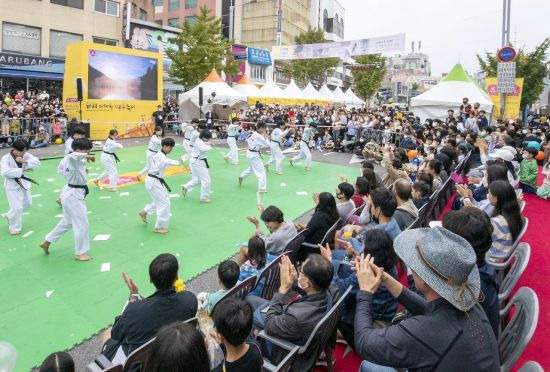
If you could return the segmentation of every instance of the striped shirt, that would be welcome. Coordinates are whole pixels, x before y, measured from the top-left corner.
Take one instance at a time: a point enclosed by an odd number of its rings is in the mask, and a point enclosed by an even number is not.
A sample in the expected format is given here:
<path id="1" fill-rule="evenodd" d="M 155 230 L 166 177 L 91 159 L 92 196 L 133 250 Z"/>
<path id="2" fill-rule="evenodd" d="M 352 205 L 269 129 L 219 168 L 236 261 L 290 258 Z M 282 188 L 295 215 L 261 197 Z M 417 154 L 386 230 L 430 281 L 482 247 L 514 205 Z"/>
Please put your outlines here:
<path id="1" fill-rule="evenodd" d="M 489 251 L 491 257 L 498 258 L 502 258 L 507 256 L 512 247 L 514 242 L 512 236 L 510 229 L 506 220 L 503 215 L 498 215 L 498 216 L 491 218 L 491 220 L 493 227 L 492 239 L 493 243 Z"/>

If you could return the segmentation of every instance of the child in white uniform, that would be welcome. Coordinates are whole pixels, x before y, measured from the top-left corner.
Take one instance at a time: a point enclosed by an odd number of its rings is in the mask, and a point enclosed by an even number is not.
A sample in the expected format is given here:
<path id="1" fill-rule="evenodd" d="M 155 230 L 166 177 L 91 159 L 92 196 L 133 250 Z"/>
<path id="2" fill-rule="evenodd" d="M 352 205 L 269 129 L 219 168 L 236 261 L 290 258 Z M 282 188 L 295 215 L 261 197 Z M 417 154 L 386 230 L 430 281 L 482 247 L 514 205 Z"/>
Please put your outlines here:
<path id="1" fill-rule="evenodd" d="M 266 169 L 273 163 L 275 163 L 275 173 L 282 176 L 282 166 L 284 158 L 284 155 L 281 150 L 280 146 L 282 143 L 282 139 L 287 136 L 291 129 L 290 128 L 284 131 L 280 128 L 285 126 L 285 122 L 281 120 L 276 123 L 276 126 L 273 130 L 270 135 L 270 144 L 271 156 L 266 164 Z"/>
<path id="2" fill-rule="evenodd" d="M 89 224 L 87 214 L 87 208 L 85 202 L 85 198 L 88 192 L 86 166 L 88 161 L 95 162 L 95 157 L 89 154 L 93 146 L 91 141 L 84 139 L 75 139 L 72 145 L 73 152 L 68 155 L 64 158 L 66 169 L 65 177 L 68 183 L 63 189 L 61 195 L 61 202 L 63 206 L 63 217 L 52 231 L 46 235 L 45 240 L 39 245 L 47 255 L 49 251 L 50 244 L 55 242 L 65 233 L 71 229 L 73 230 L 75 251 L 75 259 L 81 261 L 87 261 L 92 259 L 87 253 L 89 250 Z"/>
<path id="3" fill-rule="evenodd" d="M 310 172 L 311 168 L 312 156 L 310 151 L 309 144 L 310 141 L 313 137 L 313 132 L 312 125 L 310 122 L 304 129 L 300 143 L 300 153 L 296 156 L 290 159 L 289 161 L 292 166 L 294 162 L 296 162 L 302 159 L 305 159 L 305 170 Z"/>
<path id="4" fill-rule="evenodd" d="M 143 176 L 149 171 L 150 165 L 152 159 L 161 148 L 162 132 L 162 127 L 156 126 L 154 134 L 150 138 L 147 151 L 146 152 L 146 164 L 144 168 L 140 172 L 138 176 L 138 180 L 142 181 L 141 180 Z"/>
<path id="5" fill-rule="evenodd" d="M 210 196 L 211 180 L 208 169 L 209 167 L 205 153 L 211 149 L 210 141 L 212 138 L 211 132 L 207 130 L 203 130 L 194 144 L 191 161 L 190 159 L 192 174 L 192 178 L 189 182 L 182 186 L 182 193 L 184 197 L 198 185 L 201 185 L 200 202 L 205 203 L 211 203 Z"/>
<path id="6" fill-rule="evenodd" d="M 72 144 L 75 139 L 86 138 L 86 134 L 85 129 L 80 126 L 78 126 L 73 129 L 72 137 L 71 135 L 65 142 L 64 147 L 64 156 L 69 155 L 72 151 Z M 64 163 L 64 158 L 60 161 L 58 166 L 57 173 L 65 178 L 65 171 L 66 167 Z M 61 197 L 60 196 L 55 200 L 61 207 Z"/>
<path id="7" fill-rule="evenodd" d="M 192 150 L 191 142 L 193 137 L 195 136 L 194 132 L 196 132 L 196 128 L 199 123 L 199 119 L 195 118 L 191 120 L 191 124 L 187 124 L 182 128 L 183 132 L 184 139 L 182 144 L 186 152 L 181 158 L 183 162 L 188 161 L 190 158 Z M 194 138 L 193 141 L 194 143 Z"/>
<path id="8" fill-rule="evenodd" d="M 7 219 L 9 227 L 9 233 L 12 235 L 17 235 L 21 233 L 23 212 L 31 207 L 32 203 L 31 188 L 31 184 L 36 182 L 30 178 L 26 177 L 24 173 L 29 172 L 40 166 L 40 161 L 34 156 L 27 152 L 28 144 L 25 140 L 15 140 L 12 146 L 12 150 L 1 158 L 0 165 L 0 173 L 4 180 L 4 187 L 10 208 L 8 212 L 2 215 Z"/>
<path id="9" fill-rule="evenodd" d="M 119 148 L 123 148 L 122 144 L 116 142 L 116 138 L 118 135 L 118 131 L 114 129 L 109 131 L 109 136 L 106 141 L 104 145 L 103 150 L 101 157 L 101 161 L 105 168 L 104 172 L 100 174 L 98 178 L 92 181 L 94 184 L 99 187 L 99 184 L 103 179 L 108 178 L 109 180 L 109 186 L 108 190 L 114 192 L 118 191 L 117 186 L 118 174 L 116 164 L 119 160 L 116 154 L 116 150 Z"/>
<path id="10" fill-rule="evenodd" d="M 239 165 L 239 159 L 237 143 L 237 139 L 239 135 L 240 122 L 240 118 L 233 118 L 233 122 L 229 124 L 227 131 L 227 143 L 230 150 L 224 157 L 225 161 L 231 160 L 232 165 Z"/>
<path id="11" fill-rule="evenodd" d="M 169 192 L 171 191 L 164 179 L 164 174 L 167 167 L 180 164 L 178 161 L 167 158 L 167 156 L 172 150 L 175 145 L 175 141 L 171 138 L 164 138 L 161 143 L 161 149 L 153 158 L 150 165 L 148 176 L 145 182 L 145 186 L 147 191 L 153 200 L 153 203 L 147 204 L 139 214 L 143 222 L 147 223 L 147 215 L 151 213 L 156 213 L 157 217 L 155 227 L 153 231 L 157 233 L 164 234 L 169 232 L 168 228 L 170 216 L 170 203 Z"/>
<path id="12" fill-rule="evenodd" d="M 262 193 L 267 192 L 267 184 L 265 167 L 264 167 L 261 156 L 261 149 L 266 148 L 270 146 L 267 140 L 266 125 L 264 122 L 257 122 L 256 129 L 247 139 L 248 149 L 246 156 L 249 162 L 249 167 L 242 172 L 239 178 L 239 185 L 241 185 L 243 180 L 252 173 L 254 173 L 258 181 L 258 191 Z"/>

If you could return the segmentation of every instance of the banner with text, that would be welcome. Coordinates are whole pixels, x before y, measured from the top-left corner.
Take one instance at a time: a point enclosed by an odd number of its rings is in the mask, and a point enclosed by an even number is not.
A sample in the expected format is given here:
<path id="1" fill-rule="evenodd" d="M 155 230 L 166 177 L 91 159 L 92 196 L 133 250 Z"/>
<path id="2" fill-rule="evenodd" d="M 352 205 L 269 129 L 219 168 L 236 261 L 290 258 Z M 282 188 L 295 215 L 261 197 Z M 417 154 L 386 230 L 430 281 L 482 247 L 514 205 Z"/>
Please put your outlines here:
<path id="1" fill-rule="evenodd" d="M 276 60 L 308 59 L 337 57 L 342 59 L 348 57 L 379 53 L 396 52 L 405 50 L 405 34 L 393 35 L 357 40 L 298 45 L 272 46 L 272 58 Z"/>
<path id="2" fill-rule="evenodd" d="M 518 119 L 520 112 L 520 105 L 523 87 L 524 78 L 515 78 L 515 87 L 513 93 L 507 93 L 505 100 L 505 108 L 504 117 L 500 118 L 500 94 L 497 88 L 497 77 L 487 77 L 485 80 L 486 89 L 494 105 L 493 113 L 493 117 L 504 119 Z"/>

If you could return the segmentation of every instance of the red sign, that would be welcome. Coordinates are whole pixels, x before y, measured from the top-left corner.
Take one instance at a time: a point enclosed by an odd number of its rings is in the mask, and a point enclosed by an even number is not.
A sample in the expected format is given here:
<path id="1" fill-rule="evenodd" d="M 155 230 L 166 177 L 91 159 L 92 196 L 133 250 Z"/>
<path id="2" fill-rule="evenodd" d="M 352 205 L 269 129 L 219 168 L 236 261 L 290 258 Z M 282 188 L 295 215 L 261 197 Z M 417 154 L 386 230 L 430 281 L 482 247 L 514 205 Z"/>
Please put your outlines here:
<path id="1" fill-rule="evenodd" d="M 516 52 L 514 48 L 510 47 L 502 47 L 497 53 L 497 58 L 502 62 L 509 62 L 513 61 L 516 57 Z"/>

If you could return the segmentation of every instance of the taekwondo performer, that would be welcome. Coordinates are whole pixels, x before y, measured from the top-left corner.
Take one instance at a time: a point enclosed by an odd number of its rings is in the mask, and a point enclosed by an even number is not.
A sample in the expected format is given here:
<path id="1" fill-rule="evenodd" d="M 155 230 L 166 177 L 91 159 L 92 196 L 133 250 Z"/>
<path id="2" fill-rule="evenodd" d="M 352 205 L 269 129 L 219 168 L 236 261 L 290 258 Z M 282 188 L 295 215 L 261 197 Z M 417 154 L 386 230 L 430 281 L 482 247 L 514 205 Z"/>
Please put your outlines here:
<path id="1" fill-rule="evenodd" d="M 231 123 L 228 125 L 227 132 L 227 144 L 230 150 L 224 157 L 224 159 L 227 163 L 231 159 L 231 164 L 235 165 L 239 165 L 239 157 L 237 144 L 237 140 L 239 136 L 240 120 L 239 118 L 233 118 Z"/>
<path id="2" fill-rule="evenodd" d="M 302 134 L 300 145 L 300 153 L 296 156 L 288 160 L 293 167 L 295 161 L 296 162 L 301 159 L 305 159 L 305 171 L 311 171 L 312 156 L 310 150 L 309 146 L 309 142 L 313 137 L 313 130 L 314 124 L 310 120 L 306 125 Z"/>
<path id="3" fill-rule="evenodd" d="M 197 127 L 199 124 L 199 119 L 193 118 L 190 125 L 188 124 L 184 125 L 183 130 L 184 139 L 182 144 L 186 152 L 181 158 L 181 161 L 184 162 L 189 161 L 191 156 L 192 150 L 193 145 L 196 139 L 199 135 L 199 132 L 197 131 Z"/>
<path id="4" fill-rule="evenodd" d="M 187 193 L 193 190 L 196 186 L 201 185 L 200 202 L 205 203 L 210 203 L 211 201 L 210 197 L 211 179 L 208 169 L 209 167 L 208 161 L 205 153 L 211 149 L 211 143 L 212 135 L 209 130 L 203 130 L 200 134 L 194 145 L 192 155 L 190 162 L 192 173 L 192 179 L 184 185 L 182 185 L 182 195 L 185 197 Z"/>
<path id="5" fill-rule="evenodd" d="M 242 181 L 252 173 L 254 173 L 258 181 L 258 192 L 263 193 L 267 193 L 267 184 L 265 167 L 264 167 L 261 156 L 261 149 L 269 147 L 268 138 L 266 132 L 266 124 L 261 121 L 256 124 L 256 130 L 247 138 L 248 148 L 246 155 L 249 162 L 249 166 L 241 174 L 239 178 L 239 185 L 242 185 Z"/>
<path id="6" fill-rule="evenodd" d="M 95 162 L 95 157 L 89 154 L 93 146 L 91 141 L 87 139 L 75 139 L 72 144 L 73 152 L 66 156 L 64 160 L 66 168 L 65 177 L 67 180 L 67 184 L 63 189 L 61 195 L 61 201 L 63 208 L 63 217 L 51 232 L 46 235 L 45 239 L 40 245 L 46 254 L 49 254 L 49 247 L 71 228 L 73 229 L 75 252 L 75 259 L 81 261 L 88 261 L 92 259 L 87 253 L 89 250 L 89 225 L 85 198 L 89 191 L 87 184 L 87 173 L 86 166 L 88 161 Z"/>
<path id="7" fill-rule="evenodd" d="M 157 214 L 155 227 L 153 231 L 160 234 L 165 234 L 169 232 L 168 228 L 170 216 L 170 202 L 169 193 L 171 190 L 164 179 L 164 174 L 167 167 L 181 164 L 176 160 L 169 159 L 167 156 L 172 150 L 175 145 L 175 141 L 171 138 L 164 138 L 161 142 L 161 149 L 153 158 L 150 165 L 148 176 L 145 182 L 145 188 L 153 200 L 152 203 L 145 205 L 144 209 L 139 214 L 144 223 L 147 223 L 147 215 L 153 213 Z"/>
<path id="8" fill-rule="evenodd" d="M 291 129 L 289 128 L 284 131 L 280 128 L 285 126 L 285 122 L 281 120 L 276 123 L 275 127 L 270 135 L 270 147 L 271 155 L 268 161 L 265 166 L 267 170 L 272 163 L 275 163 L 275 174 L 282 175 L 282 166 L 284 158 L 284 155 L 281 150 L 280 146 L 283 138 L 287 136 Z"/>
<path id="9" fill-rule="evenodd" d="M 69 155 L 72 151 L 72 144 L 75 139 L 86 138 L 86 134 L 85 129 L 80 126 L 78 126 L 73 129 L 72 135 L 65 141 L 64 148 L 64 156 Z M 63 161 L 65 159 L 63 158 L 60 162 L 58 166 L 57 173 L 65 178 L 65 170 L 66 168 Z M 61 207 L 61 200 L 60 196 L 55 200 Z"/>
<path id="10" fill-rule="evenodd" d="M 92 181 L 98 188 L 100 182 L 104 179 L 108 177 L 109 181 L 109 186 L 108 191 L 114 192 L 118 191 L 117 185 L 118 175 L 116 163 L 120 161 L 115 151 L 119 148 L 123 148 L 123 145 L 117 142 L 116 138 L 118 135 L 118 131 L 114 129 L 110 129 L 109 136 L 105 142 L 102 153 L 101 157 L 101 161 L 105 168 L 105 170 L 100 174 L 98 178 Z"/>
<path id="11" fill-rule="evenodd" d="M 31 183 L 39 184 L 23 174 L 31 171 L 41 165 L 39 159 L 27 152 L 28 144 L 25 140 L 20 139 L 13 142 L 11 151 L 3 156 L 0 162 L 1 176 L 4 177 L 4 187 L 10 210 L 2 215 L 7 219 L 9 227 L 9 233 L 12 235 L 17 235 L 21 233 L 23 212 L 31 207 L 32 203 L 31 188 Z"/>
<path id="12" fill-rule="evenodd" d="M 147 151 L 146 152 L 146 163 L 144 168 L 140 172 L 137 177 L 140 182 L 143 176 L 149 171 L 150 164 L 152 159 L 161 148 L 162 132 L 163 130 L 161 126 L 156 126 L 154 134 L 150 138 Z"/>

